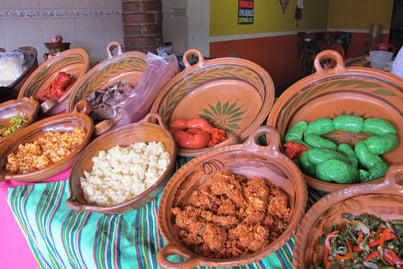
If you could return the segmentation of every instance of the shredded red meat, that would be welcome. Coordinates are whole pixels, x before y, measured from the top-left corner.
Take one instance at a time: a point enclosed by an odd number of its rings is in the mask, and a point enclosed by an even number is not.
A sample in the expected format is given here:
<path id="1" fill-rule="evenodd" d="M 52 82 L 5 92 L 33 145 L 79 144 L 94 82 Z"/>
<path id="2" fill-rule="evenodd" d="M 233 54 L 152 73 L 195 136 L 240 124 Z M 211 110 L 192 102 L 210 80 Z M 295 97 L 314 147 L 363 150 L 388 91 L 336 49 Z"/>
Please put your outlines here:
<path id="1" fill-rule="evenodd" d="M 290 211 L 287 194 L 279 188 L 259 177 L 248 179 L 243 176 L 230 173 L 227 169 L 211 175 L 208 180 L 208 186 L 194 191 L 191 195 L 190 204 L 185 205 L 177 204 L 173 207 L 172 212 L 174 216 L 174 227 L 178 232 L 179 238 L 189 249 L 202 256 L 212 258 L 231 258 L 255 252 L 267 246 L 282 234 L 289 224 Z"/>

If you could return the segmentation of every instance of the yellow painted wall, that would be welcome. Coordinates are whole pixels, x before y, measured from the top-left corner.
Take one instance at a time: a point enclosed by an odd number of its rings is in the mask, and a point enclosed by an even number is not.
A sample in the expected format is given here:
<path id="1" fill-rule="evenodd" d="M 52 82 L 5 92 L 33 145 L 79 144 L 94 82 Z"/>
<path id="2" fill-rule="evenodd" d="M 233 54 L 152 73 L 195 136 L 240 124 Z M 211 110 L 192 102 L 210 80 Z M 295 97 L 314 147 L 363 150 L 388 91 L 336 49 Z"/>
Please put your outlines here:
<path id="1" fill-rule="evenodd" d="M 296 0 L 290 0 L 285 13 L 283 13 L 279 0 L 254 0 L 254 24 L 238 25 L 238 1 L 232 0 L 210 0 L 210 37 L 216 36 L 235 35 L 288 31 L 315 29 L 326 29 L 328 21 L 328 6 L 329 0 L 305 0 L 302 15 L 302 19 L 296 24 L 295 16 Z"/>
<path id="2" fill-rule="evenodd" d="M 382 23 L 383 27 L 383 30 L 390 30 L 390 23 L 393 6 L 393 0 L 329 0 L 329 29 L 369 29 L 369 23 Z"/>

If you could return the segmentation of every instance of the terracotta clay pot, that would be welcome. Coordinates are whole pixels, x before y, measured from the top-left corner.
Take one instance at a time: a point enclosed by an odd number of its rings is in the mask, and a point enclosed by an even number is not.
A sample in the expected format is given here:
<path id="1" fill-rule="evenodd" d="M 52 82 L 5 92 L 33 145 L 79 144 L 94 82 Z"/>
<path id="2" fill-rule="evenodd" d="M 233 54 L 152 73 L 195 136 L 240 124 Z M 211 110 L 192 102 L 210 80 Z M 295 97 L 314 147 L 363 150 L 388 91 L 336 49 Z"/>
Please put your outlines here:
<path id="1" fill-rule="evenodd" d="M 121 214 L 142 206 L 152 200 L 159 195 L 175 169 L 176 157 L 176 146 L 172 137 L 158 114 L 154 113 L 149 113 L 143 119 L 138 122 L 130 124 L 117 128 L 98 137 L 92 142 L 88 146 L 84 152 L 79 157 L 73 166 L 70 175 L 69 188 L 71 196 L 67 201 L 67 205 L 74 210 L 80 211 L 97 212 L 107 214 Z M 167 168 L 160 178 L 151 186 L 139 195 L 125 202 L 111 206 L 99 206 L 88 203 L 85 199 L 80 183 L 80 178 L 84 175 L 84 171 L 91 171 L 93 164 L 92 158 L 98 155 L 100 150 L 107 150 L 117 145 L 124 147 L 139 142 L 151 142 L 154 141 L 160 141 L 164 144 L 165 148 L 169 153 L 171 158 Z"/>
<path id="2" fill-rule="evenodd" d="M 74 106 L 81 100 L 86 99 L 90 94 L 96 90 L 105 88 L 119 81 L 125 81 L 132 84 L 138 81 L 146 68 L 147 65 L 146 60 L 147 55 L 145 53 L 137 51 L 132 51 L 124 52 L 121 44 L 116 41 L 111 41 L 106 48 L 107 58 L 93 67 L 78 81 L 73 85 L 72 92 L 67 102 L 66 112 L 74 111 Z M 120 119 L 112 124 L 105 124 L 109 127 L 104 129 L 105 125 L 98 128 L 98 124 L 95 126 L 96 130 L 96 135 L 101 134 L 116 126 L 114 126 Z M 116 49 L 117 53 L 113 53 Z"/>
<path id="3" fill-rule="evenodd" d="M 274 84 L 269 74 L 263 68 L 252 62 L 241 58 L 227 57 L 205 60 L 201 52 L 195 49 L 187 50 L 182 58 L 186 68 L 179 73 L 166 84 L 155 99 L 151 109 L 152 112 L 159 113 L 167 126 L 177 119 L 186 120 L 196 117 L 204 118 L 214 127 L 225 130 L 230 140 L 216 146 L 197 149 L 191 149 L 178 147 L 178 155 L 194 157 L 205 153 L 219 147 L 241 142 L 245 139 L 258 127 L 264 122 L 274 102 Z M 190 64 L 190 59 L 198 59 L 194 65 Z"/>
<path id="4" fill-rule="evenodd" d="M 74 48 L 61 52 L 60 54 L 50 57 L 35 70 L 25 81 L 19 93 L 18 98 L 29 97 L 31 96 L 35 98 L 39 92 L 49 87 L 49 86 L 55 79 L 59 72 L 63 71 L 72 77 L 76 80 L 73 85 L 86 73 L 89 67 L 89 54 L 85 49 L 79 48 Z M 41 113 L 48 115 L 53 115 L 61 113 L 65 111 L 67 102 L 72 91 L 72 86 L 57 100 L 48 100 L 41 103 Z M 74 111 L 72 110 L 68 112 Z"/>
<path id="5" fill-rule="evenodd" d="M 311 207 L 305 216 L 295 238 L 295 245 L 293 255 L 293 262 L 296 269 L 310 268 L 309 265 L 320 264 L 323 259 L 323 246 L 319 242 L 321 236 L 328 233 L 331 227 L 335 224 L 339 227 L 346 223 L 342 218 L 342 213 L 349 213 L 357 216 L 365 213 L 378 216 L 384 221 L 403 220 L 403 188 L 402 184 L 403 176 L 403 164 L 398 165 L 392 165 L 387 172 L 383 182 L 376 184 L 368 183 L 354 186 L 336 191 L 323 197 Z"/>
<path id="6" fill-rule="evenodd" d="M 233 145 L 217 149 L 196 157 L 182 166 L 170 179 L 161 197 L 158 215 L 158 222 L 162 235 L 168 244 L 158 252 L 157 260 L 161 268 L 192 268 L 196 266 L 226 267 L 243 265 L 257 261 L 269 255 L 287 242 L 299 226 L 301 218 L 304 214 L 307 200 L 307 189 L 301 172 L 291 160 L 279 152 L 279 136 L 275 129 L 265 126 L 261 126 L 253 132 L 249 138 L 243 144 Z M 172 208 L 176 205 L 188 205 L 190 194 L 195 190 L 203 188 L 208 184 L 207 180 L 210 174 L 221 169 L 226 169 L 232 173 L 241 175 L 250 178 L 254 176 L 260 177 L 280 188 L 288 195 L 291 212 L 289 224 L 284 232 L 278 238 L 262 249 L 254 253 L 235 258 L 221 259 L 206 258 L 190 250 L 179 240 L 174 227 Z M 267 134 L 269 138 L 268 146 L 261 146 L 256 143 L 258 136 Z M 170 255 L 178 255 L 187 259 L 183 262 L 175 263 L 168 260 Z"/>
<path id="7" fill-rule="evenodd" d="M 17 135 L 9 137 L 4 143 L 0 145 L 0 181 L 9 180 L 13 180 L 21 182 L 38 182 L 42 180 L 50 178 L 70 168 L 73 164 L 75 160 L 89 142 L 94 130 L 93 122 L 87 114 L 89 106 L 84 102 L 77 104 L 76 109 L 70 113 L 65 113 L 49 117 L 34 123 L 23 129 L 18 131 Z M 5 167 L 7 163 L 7 156 L 18 149 L 18 146 L 35 140 L 44 133 L 50 131 L 54 132 L 58 131 L 62 132 L 71 131 L 78 126 L 83 127 L 85 134 L 83 142 L 68 156 L 56 163 L 54 163 L 47 167 L 36 171 L 22 174 L 13 174 L 6 171 Z"/>
<path id="8" fill-rule="evenodd" d="M 365 119 L 372 117 L 384 119 L 396 126 L 399 143 L 397 148 L 390 152 L 381 156 L 384 161 L 389 164 L 403 163 L 403 124 L 403 80 L 390 73 L 371 68 L 345 67 L 341 56 L 335 51 L 327 50 L 317 54 L 314 64 L 317 72 L 300 80 L 288 88 L 276 101 L 268 117 L 267 125 L 276 128 L 280 135 L 283 144 L 286 131 L 299 121 L 304 120 L 308 123 L 319 118 L 333 118 L 340 115 L 352 115 L 361 116 Z M 362 133 L 348 133 L 335 131 L 326 135 L 328 139 L 332 140 L 338 143 L 345 142 L 352 145 L 368 138 L 368 134 Z M 304 174 L 307 184 L 316 189 L 329 192 L 345 188 L 352 185 L 326 182 Z M 326 70 L 321 67 L 320 60 L 331 58 L 337 63 L 334 68 Z M 378 182 L 384 179 L 379 177 Z"/>

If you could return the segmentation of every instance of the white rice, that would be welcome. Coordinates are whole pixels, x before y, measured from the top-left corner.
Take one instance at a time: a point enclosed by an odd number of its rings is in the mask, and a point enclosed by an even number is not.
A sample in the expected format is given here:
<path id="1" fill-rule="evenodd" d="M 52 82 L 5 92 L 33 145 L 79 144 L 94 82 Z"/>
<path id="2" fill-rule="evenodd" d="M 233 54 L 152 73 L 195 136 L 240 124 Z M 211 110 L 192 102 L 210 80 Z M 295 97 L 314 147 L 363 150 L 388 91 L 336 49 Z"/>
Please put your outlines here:
<path id="1" fill-rule="evenodd" d="M 119 204 L 135 197 L 142 193 L 159 179 L 166 170 L 171 158 L 170 154 L 166 150 L 163 142 L 149 142 L 148 144 L 143 142 L 138 142 L 126 147 L 122 147 L 118 145 L 113 147 L 108 150 L 99 152 L 98 156 L 93 157 L 93 169 L 89 172 L 84 170 L 84 177 L 80 177 L 81 186 L 86 200 L 91 204 L 102 206 L 109 206 Z"/>

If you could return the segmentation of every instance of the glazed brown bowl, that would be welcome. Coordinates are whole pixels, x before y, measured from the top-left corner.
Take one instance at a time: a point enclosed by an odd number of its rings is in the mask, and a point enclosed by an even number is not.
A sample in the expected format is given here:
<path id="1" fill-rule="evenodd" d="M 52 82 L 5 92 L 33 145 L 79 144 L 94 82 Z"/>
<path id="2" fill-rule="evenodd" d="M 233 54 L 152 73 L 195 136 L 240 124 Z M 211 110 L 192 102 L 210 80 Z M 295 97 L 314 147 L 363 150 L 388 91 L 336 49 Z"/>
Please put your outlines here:
<path id="1" fill-rule="evenodd" d="M 403 79 L 387 72 L 371 68 L 360 68 L 356 67 L 346 68 L 340 55 L 336 51 L 327 50 L 318 54 L 315 59 L 315 73 L 300 80 L 288 88 L 276 101 L 267 119 L 267 125 L 277 128 L 283 145 L 285 134 L 293 125 L 302 120 L 310 122 L 320 118 L 332 118 L 342 115 L 352 115 L 361 116 L 365 119 L 371 117 L 380 118 L 388 121 L 396 127 L 399 144 L 394 150 L 381 156 L 384 161 L 390 165 L 403 162 L 403 124 Z M 355 184 L 340 184 L 323 181 L 304 174 L 305 179 L 308 185 L 316 189 L 329 192 L 345 188 Z M 338 143 L 345 142 L 353 145 L 358 142 L 368 138 L 365 133 L 349 134 L 338 132 L 328 133 L 326 137 Z M 335 68 L 326 70 L 321 67 L 320 60 L 329 58 L 336 62 Z M 383 177 L 375 180 L 382 181 Z"/>
<path id="2" fill-rule="evenodd" d="M 62 52 L 54 56 L 51 56 L 34 71 L 25 81 L 18 95 L 18 98 L 29 97 L 31 96 L 35 98 L 39 92 L 47 88 L 56 77 L 59 72 L 62 71 L 73 77 L 76 80 L 73 85 L 86 73 L 89 68 L 89 54 L 85 49 L 79 48 L 74 48 Z M 72 87 L 70 86 L 58 100 L 48 100 L 41 103 L 41 113 L 48 115 L 52 115 L 60 113 L 66 110 L 66 105 L 69 97 L 72 92 Z M 68 112 L 74 111 L 72 110 Z"/>
<path id="3" fill-rule="evenodd" d="M 24 128 L 29 125 L 36 120 L 40 105 L 36 100 L 31 97 L 29 98 L 26 97 L 21 99 L 15 99 L 4 102 L 0 104 L 0 125 L 5 125 L 2 128 L 6 127 L 11 119 L 16 116 L 20 114 L 26 121 L 18 130 Z M 9 136 L 5 136 L 0 138 L 0 145 L 6 141 Z"/>
<path id="4" fill-rule="evenodd" d="M 158 114 L 154 113 L 149 113 L 143 119 L 138 122 L 130 124 L 117 128 L 98 137 L 91 143 L 75 162 L 71 170 L 69 186 L 71 196 L 67 201 L 67 205 L 74 210 L 80 211 L 97 212 L 107 214 L 121 214 L 142 206 L 152 200 L 160 194 L 166 183 L 169 179 L 175 167 L 176 157 L 176 147 L 172 137 Z M 171 159 L 165 172 L 155 183 L 139 195 L 125 202 L 112 206 L 99 206 L 89 204 L 84 197 L 80 182 L 80 177 L 84 176 L 84 171 L 91 171 L 93 164 L 92 158 L 98 155 L 99 151 L 109 149 L 117 145 L 124 146 L 128 146 L 134 143 L 141 142 L 151 142 L 153 141 L 161 141 L 164 145 L 166 149 L 170 154 Z"/>
<path id="5" fill-rule="evenodd" d="M 93 120 L 86 114 L 88 107 L 83 101 L 82 103 L 78 104 L 75 110 L 70 113 L 65 113 L 49 117 L 34 123 L 23 129 L 18 131 L 18 135 L 12 136 L 0 145 L 0 181 L 14 180 L 21 182 L 38 182 L 42 180 L 50 178 L 66 170 L 72 166 L 75 160 L 89 142 L 94 130 Z M 62 160 L 47 167 L 36 171 L 22 174 L 13 174 L 6 171 L 5 167 L 7 163 L 7 156 L 18 149 L 18 146 L 35 140 L 44 133 L 50 131 L 54 132 L 58 131 L 62 132 L 71 131 L 78 126 L 84 127 L 85 135 L 83 143 L 78 147 L 68 156 Z"/>
<path id="6" fill-rule="evenodd" d="M 327 234 L 334 223 L 338 226 L 345 224 L 345 220 L 342 219 L 342 214 L 347 213 L 358 215 L 365 213 L 378 216 L 384 221 L 403 220 L 403 164 L 394 164 L 388 170 L 382 183 L 366 183 L 339 190 L 326 195 L 311 207 L 305 216 L 295 238 L 295 243 L 293 255 L 293 261 L 296 269 L 310 268 L 309 265 L 319 264 L 323 259 L 323 247 L 319 243 L 321 236 Z"/>
<path id="7" fill-rule="evenodd" d="M 198 156 L 183 165 L 171 178 L 163 192 L 160 202 L 158 214 L 158 220 L 160 231 L 167 243 L 157 254 L 157 260 L 161 268 L 192 268 L 196 266 L 226 267 L 243 265 L 257 261 L 269 255 L 279 248 L 293 236 L 304 214 L 307 200 L 307 189 L 301 172 L 293 162 L 279 151 L 279 136 L 275 129 L 265 126 L 261 126 L 253 132 L 244 143 L 220 148 Z M 288 196 L 288 204 L 291 209 L 289 223 L 285 231 L 270 244 L 253 253 L 235 258 L 217 259 L 203 257 L 187 248 L 180 240 L 174 226 L 174 217 L 172 211 L 173 206 L 187 205 L 191 193 L 208 185 L 207 180 L 211 173 L 221 170 L 225 169 L 248 178 L 255 176 L 263 178 L 267 183 L 271 183 L 283 190 Z M 266 133 L 269 137 L 267 146 L 257 145 L 257 138 Z M 171 262 L 168 258 L 172 255 L 177 255 L 187 259 L 179 263 Z"/>
<path id="8" fill-rule="evenodd" d="M 160 114 L 167 127 L 175 120 L 186 120 L 196 117 L 204 118 L 214 127 L 223 129 L 231 139 L 215 146 L 197 149 L 191 149 L 178 147 L 178 155 L 192 157 L 200 155 L 219 147 L 242 142 L 257 128 L 264 122 L 273 104 L 275 95 L 273 82 L 269 74 L 260 66 L 250 61 L 241 58 L 227 57 L 205 60 L 201 52 L 195 49 L 190 49 L 184 53 L 183 60 L 185 69 L 174 77 L 161 89 L 152 106 L 151 111 Z M 190 59 L 197 58 L 197 63 L 190 65 Z"/>

